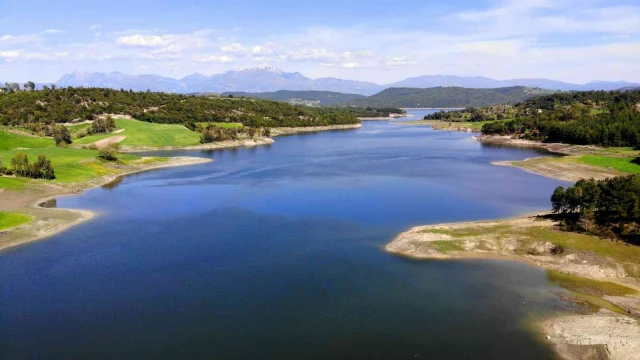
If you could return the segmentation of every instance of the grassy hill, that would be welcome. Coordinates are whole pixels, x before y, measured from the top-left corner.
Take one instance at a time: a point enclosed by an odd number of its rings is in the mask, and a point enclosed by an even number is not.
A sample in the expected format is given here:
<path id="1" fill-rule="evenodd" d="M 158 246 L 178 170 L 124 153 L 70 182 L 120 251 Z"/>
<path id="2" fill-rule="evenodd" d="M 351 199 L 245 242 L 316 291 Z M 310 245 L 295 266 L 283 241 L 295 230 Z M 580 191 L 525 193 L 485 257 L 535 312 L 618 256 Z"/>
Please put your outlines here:
<path id="1" fill-rule="evenodd" d="M 249 97 L 269 100 L 286 102 L 293 105 L 316 106 L 336 106 L 348 101 L 367 98 L 365 96 L 356 94 L 349 94 L 327 91 L 298 91 L 280 90 L 282 91 L 254 93 L 244 92 L 229 92 L 221 94 L 224 96 L 232 95 L 235 97 Z"/>
<path id="2" fill-rule="evenodd" d="M 448 108 L 481 107 L 497 104 L 514 104 L 536 96 L 552 93 L 554 92 L 536 88 L 518 87 L 511 87 L 488 89 L 477 89 L 457 87 L 437 87 L 424 89 L 412 88 L 390 88 L 367 98 L 352 100 L 345 103 L 347 105 L 363 107 L 400 107 L 404 108 L 419 107 Z"/>
<path id="3" fill-rule="evenodd" d="M 150 123 L 129 119 L 115 119 L 117 129 L 124 129 L 116 133 L 101 134 L 83 137 L 74 141 L 74 145 L 90 144 L 103 139 L 114 136 L 127 136 L 120 144 L 132 146 L 187 146 L 199 144 L 200 134 L 189 130 L 182 125 L 172 124 L 158 124 Z M 70 127 L 73 133 L 76 127 L 83 126 L 84 124 Z"/>
<path id="4" fill-rule="evenodd" d="M 10 165 L 12 159 L 18 153 L 23 152 L 27 154 L 30 161 L 34 161 L 41 154 L 46 155 L 52 162 L 56 176 L 55 182 L 62 183 L 67 183 L 84 181 L 110 173 L 115 173 L 115 171 L 97 158 L 97 151 L 85 149 L 56 147 L 53 139 L 43 138 L 36 138 L 0 130 L 0 159 L 6 165 Z M 22 178 L 0 177 L 0 188 L 20 188 L 30 179 Z M 139 159 L 139 156 L 120 154 L 119 158 L 123 162 Z M 9 142 L 1 141 L 9 139 Z"/>

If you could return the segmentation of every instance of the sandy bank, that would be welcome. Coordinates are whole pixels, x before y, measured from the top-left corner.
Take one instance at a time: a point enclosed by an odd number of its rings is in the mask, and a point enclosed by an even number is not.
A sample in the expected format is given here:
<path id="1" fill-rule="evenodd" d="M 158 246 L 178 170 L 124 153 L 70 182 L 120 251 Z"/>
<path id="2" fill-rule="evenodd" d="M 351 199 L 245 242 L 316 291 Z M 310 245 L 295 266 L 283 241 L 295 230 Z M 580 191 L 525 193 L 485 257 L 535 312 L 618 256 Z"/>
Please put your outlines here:
<path id="1" fill-rule="evenodd" d="M 394 122 L 394 124 L 405 125 L 428 125 L 432 127 L 432 129 L 437 130 L 457 131 L 462 132 L 479 132 L 481 130 L 468 125 L 467 123 L 457 122 L 452 122 L 433 120 L 416 120 L 414 121 L 402 121 Z"/>
<path id="2" fill-rule="evenodd" d="M 504 220 L 441 224 L 415 227 L 399 235 L 384 248 L 389 252 L 418 259 L 457 259 L 474 258 L 503 259 L 522 262 L 563 273 L 591 279 L 619 284 L 631 289 L 640 290 L 640 249 L 614 257 L 611 251 L 630 251 L 627 246 L 584 235 L 559 232 L 554 221 L 533 216 Z M 638 294 L 623 296 L 605 296 L 600 300 L 625 313 L 621 315 L 604 310 L 595 314 L 563 315 L 555 318 L 547 319 L 542 323 L 543 332 L 555 345 L 559 354 L 567 359 L 599 359 L 598 354 L 604 353 L 605 359 L 640 359 L 640 298 Z M 586 251 L 590 246 L 606 246 L 602 251 Z M 557 241 L 564 242 L 557 246 Z"/>
<path id="3" fill-rule="evenodd" d="M 21 244 L 45 238 L 88 220 L 95 216 L 91 211 L 77 209 L 55 208 L 49 208 L 41 207 L 40 204 L 62 196 L 75 195 L 80 194 L 85 190 L 107 184 L 125 175 L 162 168 L 190 165 L 211 162 L 210 159 L 194 157 L 173 157 L 166 160 L 159 160 L 155 158 L 143 158 L 125 166 L 118 168 L 119 173 L 106 175 L 88 182 L 79 184 L 44 184 L 35 188 L 26 189 L 18 192 L 14 191 L 3 191 L 0 200 L 0 210 L 14 211 L 30 215 L 35 219 L 26 224 L 0 232 L 0 250 Z"/>
<path id="4" fill-rule="evenodd" d="M 275 137 L 275 136 L 315 132 L 335 130 L 343 130 L 354 129 L 362 127 L 362 124 L 348 124 L 346 125 L 334 125 L 326 126 L 304 127 L 279 127 L 271 129 L 271 135 Z"/>
<path id="5" fill-rule="evenodd" d="M 121 152 L 127 152 L 165 150 L 207 150 L 227 148 L 241 147 L 254 146 L 269 145 L 275 142 L 273 139 L 267 138 L 258 138 L 256 139 L 233 140 L 188 146 L 133 146 L 127 145 L 119 147 Z"/>
<path id="6" fill-rule="evenodd" d="M 516 167 L 532 173 L 562 180 L 569 181 L 592 178 L 599 180 L 627 174 L 612 168 L 590 165 L 578 160 L 585 155 L 598 155 L 614 157 L 629 156 L 631 153 L 617 153 L 613 150 L 591 145 L 575 145 L 559 143 L 547 143 L 513 138 L 506 136 L 481 135 L 473 138 L 485 144 L 496 146 L 542 149 L 552 153 L 565 155 L 561 157 L 538 157 L 530 158 L 520 161 L 502 161 L 492 163 L 495 165 Z"/>

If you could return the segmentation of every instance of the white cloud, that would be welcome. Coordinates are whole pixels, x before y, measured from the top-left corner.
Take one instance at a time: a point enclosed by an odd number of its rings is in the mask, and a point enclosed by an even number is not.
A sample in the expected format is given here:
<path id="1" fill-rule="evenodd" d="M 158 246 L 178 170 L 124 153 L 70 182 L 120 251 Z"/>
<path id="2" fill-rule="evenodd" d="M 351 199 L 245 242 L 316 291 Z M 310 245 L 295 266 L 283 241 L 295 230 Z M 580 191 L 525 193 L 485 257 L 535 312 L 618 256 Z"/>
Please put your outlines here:
<path id="1" fill-rule="evenodd" d="M 94 31 L 99 29 L 103 27 L 102 26 L 101 24 L 96 24 L 91 26 L 90 25 L 89 30 Z"/>
<path id="2" fill-rule="evenodd" d="M 65 31 L 58 29 L 48 29 L 41 32 L 44 34 L 60 34 L 65 32 Z"/>
<path id="3" fill-rule="evenodd" d="M 139 47 L 148 47 L 150 48 L 166 46 L 170 43 L 170 38 L 167 36 L 160 36 L 146 35 L 134 34 L 136 35 L 118 37 L 116 41 L 118 45 L 130 46 Z"/>
<path id="4" fill-rule="evenodd" d="M 231 57 L 226 55 L 212 55 L 203 58 L 199 61 L 204 62 L 227 63 L 232 62 L 235 60 Z"/>
<path id="5" fill-rule="evenodd" d="M 238 54 L 242 54 L 247 52 L 247 50 L 242 44 L 235 42 L 230 44 L 221 46 L 220 50 L 225 53 Z"/>
<path id="6" fill-rule="evenodd" d="M 21 54 L 19 53 L 21 52 L 13 50 L 15 51 L 0 51 L 0 58 L 5 59 L 12 59 L 16 58 Z"/>

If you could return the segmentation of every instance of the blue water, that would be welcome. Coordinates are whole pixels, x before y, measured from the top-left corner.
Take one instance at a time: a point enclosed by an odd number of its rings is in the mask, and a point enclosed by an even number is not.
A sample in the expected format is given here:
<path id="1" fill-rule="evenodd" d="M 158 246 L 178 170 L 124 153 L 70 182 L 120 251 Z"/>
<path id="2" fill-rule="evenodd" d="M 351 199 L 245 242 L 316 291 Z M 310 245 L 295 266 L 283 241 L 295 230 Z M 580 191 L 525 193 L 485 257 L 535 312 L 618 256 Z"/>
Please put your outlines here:
<path id="1" fill-rule="evenodd" d="M 486 147 L 460 132 L 434 131 L 424 126 L 403 126 L 383 121 L 368 121 L 361 129 L 279 137 L 272 146 L 214 151 L 157 152 L 163 156 L 182 155 L 210 157 L 213 163 L 146 172 L 126 177 L 116 183 L 77 196 L 58 198 L 57 206 L 90 209 L 99 215 L 94 219 L 48 239 L 0 252 L 0 359 L 164 358 L 269 359 L 374 359 L 551 359 L 554 354 L 526 325 L 530 319 L 548 314 L 563 304 L 541 269 L 504 261 L 414 261 L 384 253 L 383 248 L 396 234 L 418 224 L 499 218 L 548 209 L 550 192 L 562 183 L 513 168 L 490 165 L 494 161 L 522 159 L 540 154 L 532 150 Z M 416 119 L 426 112 L 414 111 Z"/>

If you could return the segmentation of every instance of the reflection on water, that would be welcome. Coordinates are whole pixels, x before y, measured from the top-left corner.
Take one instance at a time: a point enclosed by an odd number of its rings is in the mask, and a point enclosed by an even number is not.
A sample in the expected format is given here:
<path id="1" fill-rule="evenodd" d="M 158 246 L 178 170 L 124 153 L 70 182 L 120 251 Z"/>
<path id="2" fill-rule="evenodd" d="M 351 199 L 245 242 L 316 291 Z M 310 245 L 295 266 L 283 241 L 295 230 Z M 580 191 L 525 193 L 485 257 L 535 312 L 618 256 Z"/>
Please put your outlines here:
<path id="1" fill-rule="evenodd" d="M 55 198 L 51 198 L 53 199 L 50 199 L 40 203 L 39 206 L 45 208 L 56 208 L 57 206 L 57 199 Z"/>
<path id="2" fill-rule="evenodd" d="M 491 166 L 491 162 L 537 156 L 536 150 L 486 147 L 462 133 L 433 131 L 424 126 L 399 126 L 387 121 L 373 121 L 356 130 L 278 137 L 274 146 L 206 151 L 159 152 L 146 155 L 184 155 L 212 157 L 215 162 L 140 173 L 83 194 L 58 199 L 58 206 L 93 210 L 101 215 L 50 239 L 8 250 L 0 255 L 0 310 L 0 346 L 3 358 L 87 359 L 137 358 L 402 359 L 552 359 L 552 351 L 532 335 L 524 325 L 529 318 L 547 315 L 566 303 L 557 297 L 543 270 L 516 263 L 497 261 L 414 261 L 386 254 L 382 249 L 395 235 L 413 225 L 504 217 L 549 208 L 548 195 L 561 183 L 512 168 Z"/>

